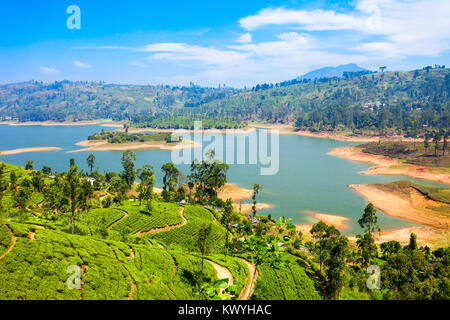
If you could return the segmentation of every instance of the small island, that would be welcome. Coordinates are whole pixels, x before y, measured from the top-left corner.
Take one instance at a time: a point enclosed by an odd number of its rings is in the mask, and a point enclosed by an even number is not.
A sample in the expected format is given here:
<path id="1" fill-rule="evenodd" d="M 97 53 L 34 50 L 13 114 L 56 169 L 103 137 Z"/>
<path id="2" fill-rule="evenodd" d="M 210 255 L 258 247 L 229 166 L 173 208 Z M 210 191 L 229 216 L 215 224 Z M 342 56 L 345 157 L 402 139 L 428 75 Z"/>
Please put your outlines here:
<path id="1" fill-rule="evenodd" d="M 127 150 L 145 149 L 152 148 L 158 148 L 162 150 L 168 150 L 194 148 L 199 146 L 199 144 L 181 137 L 172 133 L 132 133 L 117 131 L 103 131 L 88 136 L 87 140 L 77 143 L 77 145 L 89 147 L 83 149 L 75 150 L 69 152 L 96 151 Z"/>

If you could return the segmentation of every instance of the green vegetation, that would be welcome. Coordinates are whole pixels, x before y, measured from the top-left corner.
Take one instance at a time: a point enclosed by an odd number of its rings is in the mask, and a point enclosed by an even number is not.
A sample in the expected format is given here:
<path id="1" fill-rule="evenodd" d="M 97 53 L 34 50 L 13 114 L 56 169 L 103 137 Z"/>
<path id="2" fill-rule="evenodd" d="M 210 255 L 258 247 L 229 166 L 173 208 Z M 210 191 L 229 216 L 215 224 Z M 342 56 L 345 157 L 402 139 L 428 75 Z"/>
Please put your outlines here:
<path id="1" fill-rule="evenodd" d="M 384 183 L 380 183 L 374 184 L 379 188 L 388 191 L 402 192 L 409 195 L 409 188 L 413 188 L 429 198 L 436 201 L 446 203 L 450 205 L 450 188 L 442 188 L 425 186 L 409 181 L 396 181 L 398 182 Z"/>
<path id="2" fill-rule="evenodd" d="M 274 123 L 294 123 L 298 129 L 351 131 L 356 134 L 364 131 L 377 132 L 381 135 L 392 133 L 413 135 L 416 130 L 424 128 L 447 129 L 450 110 L 449 105 L 450 71 L 444 68 L 426 68 L 422 70 L 348 74 L 343 78 L 324 78 L 313 80 L 289 81 L 275 84 L 260 84 L 249 90 L 239 90 L 228 88 L 201 88 L 194 85 L 190 87 L 120 85 L 97 83 L 63 81 L 47 84 L 36 82 L 2 85 L 0 99 L 0 119 L 11 119 L 20 121 L 69 120 L 88 120 L 109 118 L 120 121 L 128 121 L 130 126 L 146 128 L 194 128 L 194 121 L 201 119 L 203 128 L 243 128 L 247 121 L 260 121 Z"/>
<path id="3" fill-rule="evenodd" d="M 140 133 L 136 133 L 132 134 L 118 131 L 106 131 L 102 130 L 101 132 L 88 136 L 88 140 L 102 140 L 112 144 L 119 144 L 135 142 L 160 142 L 164 141 L 169 143 L 170 142 L 178 142 L 179 140 L 172 137 L 172 133 L 158 133 L 152 134 L 150 133 L 146 134 Z"/>
<path id="4" fill-rule="evenodd" d="M 196 239 L 199 231 L 203 224 L 209 224 L 213 222 L 214 218 L 213 214 L 208 209 L 198 206 L 187 205 L 184 210 L 183 215 L 187 219 L 187 223 L 180 227 L 159 233 L 149 236 L 159 239 L 168 245 L 170 245 L 181 248 L 187 251 L 194 248 Z M 217 250 L 220 250 L 225 245 L 225 229 L 217 224 L 212 224 L 210 238 Z"/>
<path id="5" fill-rule="evenodd" d="M 122 159 L 123 172 L 100 173 L 94 170 L 88 174 L 82 171 L 73 163 L 68 171 L 48 176 L 49 170 L 29 170 L 0 163 L 0 284 L 0 299 L 236 299 L 248 289 L 253 292 L 252 299 L 448 299 L 450 252 L 448 246 L 432 251 L 427 247 L 418 247 L 416 235 L 411 234 L 410 244 L 402 246 L 396 240 L 376 245 L 372 233 L 378 230 L 376 209 L 369 203 L 358 221 L 364 231 L 353 244 L 335 228 L 322 222 L 313 225 L 310 231 L 312 241 L 304 241 L 305 236 L 286 218 L 275 219 L 270 216 L 244 215 L 234 212 L 231 200 L 223 201 L 217 198 L 217 192 L 226 181 L 227 166 L 214 159 L 212 152 L 208 159 L 192 165 L 187 185 L 181 178 L 179 170 L 171 163 L 163 164 L 165 194 L 149 192 L 154 182 L 153 168 L 148 164 L 136 170 L 133 152 L 124 152 Z M 396 182 L 395 187 L 408 188 L 412 187 L 434 199 L 448 203 L 449 195 L 447 191 L 406 182 Z M 372 290 L 367 287 L 367 266 L 379 265 L 382 275 L 382 288 Z M 235 282 L 230 287 L 225 280 L 218 279 L 217 272 L 209 260 L 229 270 Z M 255 184 L 254 202 L 260 186 Z M 246 262 L 253 265 L 249 271 Z M 134 183 L 137 176 L 141 182 Z"/>
<path id="6" fill-rule="evenodd" d="M 172 203 L 154 202 L 152 206 L 152 211 L 148 213 L 148 207 L 139 205 L 136 201 L 127 201 L 121 206 L 116 207 L 115 210 L 120 210 L 127 213 L 127 217 L 123 219 L 113 226 L 111 230 L 133 234 L 140 232 L 146 232 L 152 229 L 175 225 L 182 223 L 177 204 Z"/>
<path id="7" fill-rule="evenodd" d="M 321 299 L 318 289 L 319 286 L 313 274 L 307 271 L 309 268 L 302 259 L 296 258 L 291 256 L 287 256 L 284 261 L 284 267 L 280 268 L 274 268 L 269 265 L 271 264 L 262 264 L 258 269 L 259 274 L 253 298 L 257 300 L 316 300 Z"/>
<path id="8" fill-rule="evenodd" d="M 405 141 L 399 142 L 391 142 L 382 141 L 378 142 L 375 142 L 359 145 L 363 152 L 371 154 L 387 156 L 398 159 L 411 164 L 422 165 L 439 168 L 450 168 L 450 154 L 445 152 L 448 147 L 444 145 L 444 141 L 435 143 L 438 147 L 439 152 L 435 154 L 434 150 L 431 150 L 430 146 L 426 147 L 426 143 L 409 142 Z M 424 134 L 428 138 L 429 132 Z"/>

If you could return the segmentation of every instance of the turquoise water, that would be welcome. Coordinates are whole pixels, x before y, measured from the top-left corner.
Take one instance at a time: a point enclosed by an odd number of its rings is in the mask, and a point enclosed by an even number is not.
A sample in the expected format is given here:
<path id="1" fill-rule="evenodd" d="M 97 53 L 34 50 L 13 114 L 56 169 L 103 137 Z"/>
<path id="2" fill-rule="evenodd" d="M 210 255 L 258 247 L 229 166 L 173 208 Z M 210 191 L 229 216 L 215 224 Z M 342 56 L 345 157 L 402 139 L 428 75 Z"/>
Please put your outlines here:
<path id="1" fill-rule="evenodd" d="M 354 191 L 348 188 L 348 184 L 362 184 L 403 180 L 408 179 L 425 185 L 449 187 L 441 184 L 412 179 L 404 176 L 370 175 L 358 174 L 371 166 L 363 163 L 349 161 L 326 154 L 333 148 L 353 145 L 353 143 L 290 135 L 280 135 L 279 170 L 276 175 L 266 176 L 260 175 L 260 166 L 231 164 L 228 176 L 228 181 L 245 188 L 251 188 L 255 182 L 264 187 L 257 199 L 260 203 L 273 203 L 274 207 L 264 211 L 264 215 L 271 212 L 274 217 L 285 216 L 293 219 L 293 223 L 311 223 L 316 222 L 312 217 L 301 212 L 306 210 L 339 215 L 351 218 L 346 234 L 361 232 L 356 220 L 362 215 L 366 201 Z M 81 149 L 75 143 L 86 139 L 87 136 L 103 129 L 107 130 L 111 128 L 96 125 L 84 126 L 14 126 L 0 125 L 0 150 L 5 150 L 29 147 L 60 147 L 62 150 L 29 153 L 1 156 L 1 160 L 7 163 L 23 166 L 28 159 L 34 160 L 35 169 L 40 169 L 46 165 L 57 171 L 66 171 L 69 166 L 69 159 L 74 157 L 78 166 L 87 170 L 86 159 L 88 152 L 67 153 L 67 151 Z M 171 161 L 171 152 L 156 149 L 136 150 L 136 168 L 150 163 L 155 169 L 158 187 L 162 185 L 162 173 L 160 169 L 162 164 Z M 121 170 L 120 159 L 123 151 L 95 151 L 96 165 L 101 172 Z M 407 222 L 380 214 L 379 223 L 382 228 L 413 225 Z M 189 165 L 179 165 L 180 169 L 186 176 L 189 172 Z"/>

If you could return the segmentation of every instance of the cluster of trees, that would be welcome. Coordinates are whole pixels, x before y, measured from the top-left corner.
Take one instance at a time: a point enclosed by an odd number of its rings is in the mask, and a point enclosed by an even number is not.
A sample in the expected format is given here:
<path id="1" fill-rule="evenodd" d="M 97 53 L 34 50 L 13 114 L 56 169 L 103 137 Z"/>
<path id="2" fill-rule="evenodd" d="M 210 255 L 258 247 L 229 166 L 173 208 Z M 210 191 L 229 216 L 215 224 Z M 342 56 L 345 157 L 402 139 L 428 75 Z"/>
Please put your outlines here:
<path id="1" fill-rule="evenodd" d="M 110 143 L 116 143 L 120 144 L 121 143 L 135 142 L 158 141 L 163 141 L 170 142 L 174 141 L 172 138 L 172 134 L 170 133 L 145 134 L 141 133 L 130 134 L 126 132 L 116 131 L 109 131 L 101 130 L 103 131 L 88 136 L 88 140 L 104 140 Z"/>

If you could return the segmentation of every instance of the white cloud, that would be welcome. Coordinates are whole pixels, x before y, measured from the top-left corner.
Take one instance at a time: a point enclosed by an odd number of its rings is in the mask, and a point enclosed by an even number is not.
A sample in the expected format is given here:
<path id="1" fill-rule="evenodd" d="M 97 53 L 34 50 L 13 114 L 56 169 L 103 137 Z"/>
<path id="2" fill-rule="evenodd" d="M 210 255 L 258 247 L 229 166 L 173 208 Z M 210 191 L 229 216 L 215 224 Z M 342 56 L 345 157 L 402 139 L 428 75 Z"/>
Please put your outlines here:
<path id="1" fill-rule="evenodd" d="M 277 41 L 231 45 L 221 48 L 198 46 L 181 43 L 157 43 L 148 45 L 140 50 L 153 54 L 148 58 L 148 62 L 160 62 L 164 60 L 173 61 L 193 61 L 205 64 L 204 68 L 199 70 L 196 74 L 187 76 L 165 77 L 159 77 L 159 81 L 173 83 L 177 80 L 188 79 L 197 83 L 207 84 L 228 83 L 232 85 L 246 85 L 255 84 L 262 81 L 281 81 L 293 78 L 309 70 L 309 66 L 316 65 L 357 62 L 363 58 L 358 55 L 346 55 L 331 53 L 321 50 L 318 41 L 308 34 L 302 34 L 295 32 L 287 32 L 276 35 Z"/>
<path id="2" fill-rule="evenodd" d="M 371 55 L 381 55 L 385 57 L 394 57 L 412 55 L 436 56 L 450 48 L 450 1 L 446 0 L 359 0 L 353 13 L 340 13 L 330 10 L 291 10 L 283 8 L 266 8 L 251 16 L 245 17 L 239 20 L 240 25 L 247 30 L 255 30 L 271 25 L 277 25 L 311 31 L 349 30 L 359 33 L 384 37 L 383 41 L 371 42 L 367 41 L 355 45 L 352 49 Z"/>
<path id="3" fill-rule="evenodd" d="M 251 34 L 247 33 L 240 35 L 236 41 L 240 43 L 248 43 L 252 42 L 252 38 Z"/>
<path id="4" fill-rule="evenodd" d="M 359 63 L 365 65 L 373 65 L 379 63 L 389 65 L 390 61 L 398 61 L 409 56 L 436 56 L 450 49 L 450 0 L 355 0 L 356 4 L 344 13 L 331 10 L 295 10 L 283 8 L 266 8 L 253 15 L 240 19 L 239 24 L 244 30 L 232 43 L 214 42 L 221 44 L 213 46 L 174 42 L 153 43 L 141 48 L 126 48 L 149 55 L 131 64 L 140 67 L 162 66 L 164 62 L 179 74 L 172 76 L 153 76 L 161 82 L 172 83 L 193 81 L 200 84 L 208 84 L 226 83 L 232 85 L 249 85 L 262 82 L 275 82 L 290 79 L 319 67 L 349 63 Z M 255 41 L 252 36 L 253 32 L 265 33 L 266 41 Z M 106 49 L 121 49 L 125 47 L 96 47 Z"/>
<path id="5" fill-rule="evenodd" d="M 42 73 L 49 74 L 54 74 L 59 73 L 59 70 L 53 67 L 49 67 L 41 66 L 38 68 Z"/>
<path id="6" fill-rule="evenodd" d="M 91 65 L 87 63 L 79 61 L 80 60 L 74 60 L 74 65 L 78 67 L 88 69 L 86 68 L 91 68 Z"/>

